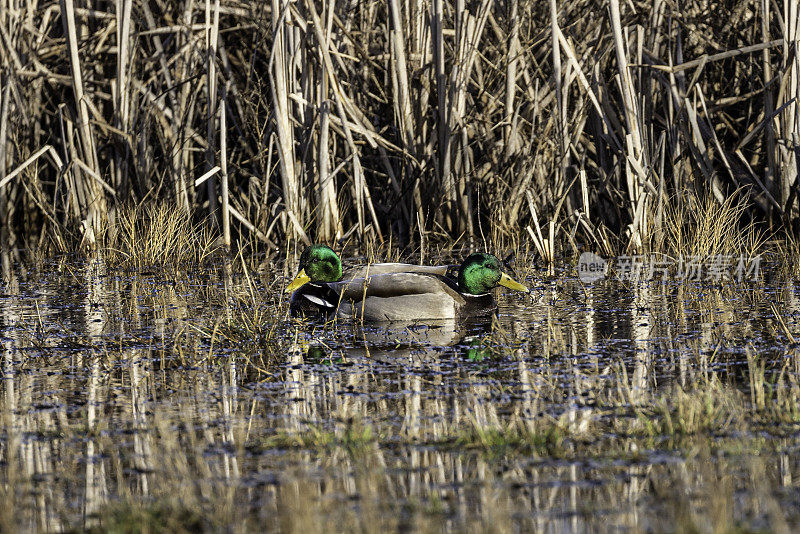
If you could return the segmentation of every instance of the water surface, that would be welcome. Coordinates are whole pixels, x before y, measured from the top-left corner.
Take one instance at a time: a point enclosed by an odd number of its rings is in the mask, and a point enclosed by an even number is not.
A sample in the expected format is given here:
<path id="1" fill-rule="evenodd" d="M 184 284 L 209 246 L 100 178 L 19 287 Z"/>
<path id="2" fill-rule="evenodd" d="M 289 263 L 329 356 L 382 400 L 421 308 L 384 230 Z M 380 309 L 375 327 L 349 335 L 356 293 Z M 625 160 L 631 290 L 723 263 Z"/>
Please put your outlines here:
<path id="1" fill-rule="evenodd" d="M 2 341 L 1 527 L 51 531 L 147 524 L 177 529 L 301 531 L 351 530 L 646 531 L 728 528 L 792 530 L 800 524 L 798 445 L 798 359 L 791 335 L 797 336 L 800 313 L 794 282 L 777 280 L 755 286 L 674 281 L 632 284 L 606 280 L 584 287 L 568 272 L 550 280 L 529 278 L 534 295 L 500 294 L 497 317 L 471 324 L 362 325 L 345 321 L 324 325 L 292 321 L 278 292 L 281 280 L 219 267 L 188 273 L 124 272 L 100 262 L 64 259 L 13 272 L 0 291 L 0 337 Z"/>

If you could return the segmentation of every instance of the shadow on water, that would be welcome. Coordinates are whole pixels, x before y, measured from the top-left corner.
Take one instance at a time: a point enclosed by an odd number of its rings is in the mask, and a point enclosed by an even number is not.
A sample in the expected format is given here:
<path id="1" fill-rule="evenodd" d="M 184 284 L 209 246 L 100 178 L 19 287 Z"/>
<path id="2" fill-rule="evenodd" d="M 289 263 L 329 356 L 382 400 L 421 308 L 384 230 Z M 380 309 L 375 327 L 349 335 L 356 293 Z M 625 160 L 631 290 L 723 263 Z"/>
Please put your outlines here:
<path id="1" fill-rule="evenodd" d="M 254 280 L 221 267 L 214 272 L 167 274 L 115 272 L 100 262 L 58 261 L 35 266 L 10 278 L 0 292 L 0 335 L 2 350 L 0 528 L 41 530 L 134 528 L 250 530 L 260 523 L 281 531 L 416 529 L 579 531 L 739 528 L 789 530 L 800 522 L 798 441 L 799 360 L 791 340 L 800 316 L 794 281 L 755 287 L 723 287 L 675 282 L 629 285 L 607 280 L 585 288 L 567 275 L 552 282 L 531 281 L 535 296 L 500 295 L 498 316 L 474 323 L 365 325 L 299 323 L 289 318 L 284 303 L 272 300 L 269 277 Z"/>

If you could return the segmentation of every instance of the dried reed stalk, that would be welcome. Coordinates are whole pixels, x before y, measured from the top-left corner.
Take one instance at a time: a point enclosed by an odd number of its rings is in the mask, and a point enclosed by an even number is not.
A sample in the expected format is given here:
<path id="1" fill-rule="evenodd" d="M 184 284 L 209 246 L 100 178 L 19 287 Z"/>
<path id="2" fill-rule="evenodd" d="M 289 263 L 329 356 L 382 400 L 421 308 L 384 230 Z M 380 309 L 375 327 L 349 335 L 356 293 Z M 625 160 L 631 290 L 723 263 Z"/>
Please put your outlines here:
<path id="1" fill-rule="evenodd" d="M 789 199 L 792 187 L 797 187 L 798 168 L 797 151 L 800 144 L 800 114 L 797 110 L 797 103 L 800 99 L 800 59 L 797 52 L 800 41 L 800 10 L 795 0 L 784 0 L 783 19 L 783 63 L 782 68 L 785 78 L 780 90 L 777 104 L 778 108 L 789 102 L 795 102 L 786 108 L 779 118 L 781 137 L 785 142 L 779 145 L 779 157 L 781 169 L 780 194 L 780 201 L 782 206 L 786 206 Z M 796 206 L 793 211 L 797 212 Z"/>
<path id="2" fill-rule="evenodd" d="M 227 159 L 228 155 L 227 146 L 227 141 L 226 100 L 224 95 L 219 104 L 219 124 L 220 146 L 220 165 L 222 217 L 223 240 L 226 247 L 230 248 L 231 244 L 230 223 L 229 188 L 227 165 Z"/>
<path id="3" fill-rule="evenodd" d="M 207 129 L 206 170 L 212 169 L 216 162 L 216 153 L 215 155 L 217 124 L 216 126 L 218 96 L 217 91 L 217 73 L 216 62 L 219 34 L 219 20 L 220 0 L 214 0 L 213 11 L 211 5 L 211 0 L 205 0 L 205 16 L 206 26 L 205 39 L 206 49 Z M 212 175 L 207 182 L 207 189 L 209 218 L 214 227 L 217 223 L 217 203 L 216 180 Z"/>
<path id="4" fill-rule="evenodd" d="M 99 175 L 100 171 L 96 153 L 94 134 L 90 122 L 88 110 L 88 103 L 89 97 L 85 93 L 80 61 L 78 51 L 78 42 L 74 7 L 73 0 L 60 0 L 61 12 L 64 29 L 67 39 L 67 47 L 72 76 L 71 80 L 75 106 L 77 113 L 79 137 L 81 144 L 80 156 L 73 152 L 73 161 L 81 160 L 95 175 Z M 76 173 L 76 187 L 80 189 L 83 201 L 79 204 L 81 216 L 95 234 L 104 230 L 107 213 L 106 199 L 101 189 L 94 180 L 86 180 L 81 173 Z"/>
<path id="5" fill-rule="evenodd" d="M 645 201 L 645 193 L 642 182 L 648 179 L 641 169 L 646 164 L 645 155 L 640 128 L 640 114 L 636 96 L 636 92 L 630 73 L 626 50 L 626 39 L 621 27 L 619 5 L 618 0 L 609 0 L 609 10 L 614 40 L 618 71 L 618 80 L 622 98 L 623 113 L 626 127 L 625 144 L 626 158 L 624 163 L 628 193 L 634 220 L 631 226 L 631 245 L 636 249 L 640 249 L 642 245 L 642 236 L 647 228 Z"/>

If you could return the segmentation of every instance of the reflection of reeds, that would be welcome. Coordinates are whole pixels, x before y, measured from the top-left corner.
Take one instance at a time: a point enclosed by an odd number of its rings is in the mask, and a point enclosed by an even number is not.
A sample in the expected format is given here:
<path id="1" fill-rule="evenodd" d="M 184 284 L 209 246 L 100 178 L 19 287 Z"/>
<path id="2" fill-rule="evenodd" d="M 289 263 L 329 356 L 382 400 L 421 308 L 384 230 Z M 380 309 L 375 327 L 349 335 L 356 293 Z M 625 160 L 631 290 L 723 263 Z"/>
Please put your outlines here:
<path id="1" fill-rule="evenodd" d="M 95 262 L 69 269 L 32 299 L 12 288 L 0 302 L 2 324 L 0 414 L 5 432 L 0 447 L 0 526 L 4 530 L 253 530 L 268 520 L 286 530 L 321 530 L 332 522 L 347 530 L 488 530 L 558 530 L 568 513 L 574 532 L 608 527 L 608 510 L 632 510 L 615 514 L 615 523 L 635 532 L 662 520 L 675 525 L 726 524 L 733 502 L 742 514 L 739 527 L 797 525 L 798 513 L 792 497 L 799 469 L 794 456 L 800 394 L 796 350 L 780 338 L 797 329 L 795 284 L 765 295 L 745 290 L 683 287 L 677 299 L 672 288 L 634 288 L 635 296 L 589 288 L 592 306 L 538 304 L 535 313 L 549 320 L 512 320 L 475 341 L 484 358 L 471 359 L 458 347 L 370 347 L 367 355 L 351 349 L 344 324 L 335 330 L 301 328 L 283 319 L 282 308 L 258 288 L 275 280 L 260 280 L 227 264 L 220 283 L 198 284 L 198 275 L 114 275 Z M 745 292 L 756 310 L 777 300 L 771 314 L 752 322 L 738 300 Z M 589 322 L 604 296 L 612 295 L 616 316 Z M 304 338 L 320 343 L 313 354 L 303 350 Z M 651 314 L 652 331 L 637 324 Z"/>
<path id="2" fill-rule="evenodd" d="M 354 2 L 261 0 L 245 5 L 216 1 L 153 6 L 122 0 L 97 8 L 82 0 L 63 0 L 42 10 L 31 4 L 1 11 L 0 22 L 5 27 L 0 98 L 0 212 L 9 229 L 34 236 L 46 224 L 57 248 L 75 246 L 67 239 L 83 228 L 85 245 L 99 244 L 120 202 L 173 202 L 185 211 L 208 213 L 212 221 L 232 219 L 233 238 L 250 235 L 273 250 L 282 238 L 329 241 L 352 236 L 368 244 L 393 236 L 394 241 L 491 236 L 494 242 L 518 242 L 530 227 L 542 255 L 550 263 L 556 246 L 578 248 L 581 244 L 605 253 L 647 249 L 663 232 L 662 216 L 668 199 L 686 190 L 723 206 L 742 191 L 747 193 L 739 214 L 749 220 L 787 225 L 797 216 L 796 174 L 798 61 L 790 51 L 800 16 L 794 7 L 778 13 L 770 2 L 760 2 L 750 18 L 739 16 L 745 8 L 736 2 L 710 17 L 701 5 L 677 6 L 659 1 L 640 10 L 614 0 L 602 11 L 581 0 L 542 3 L 513 0 L 501 5 L 490 0 L 368 4 Z M 200 189 L 190 187 L 195 178 L 216 168 Z M 545 228 L 539 240 L 534 212 Z M 52 166 L 34 157 L 46 154 Z"/>

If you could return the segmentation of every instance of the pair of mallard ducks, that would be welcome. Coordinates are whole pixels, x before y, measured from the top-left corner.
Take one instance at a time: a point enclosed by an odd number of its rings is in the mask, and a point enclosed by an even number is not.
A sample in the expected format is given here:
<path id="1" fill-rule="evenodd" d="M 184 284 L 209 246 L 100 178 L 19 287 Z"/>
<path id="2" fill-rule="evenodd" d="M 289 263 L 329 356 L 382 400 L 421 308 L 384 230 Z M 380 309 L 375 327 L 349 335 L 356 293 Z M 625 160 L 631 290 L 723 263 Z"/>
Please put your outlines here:
<path id="1" fill-rule="evenodd" d="M 486 314 L 496 307 L 490 291 L 498 285 L 517 291 L 530 292 L 527 288 L 502 272 L 500 261 L 492 254 L 476 253 L 469 255 L 460 266 L 425 266 L 396 263 L 373 264 L 343 272 L 341 261 L 332 249 L 323 245 L 314 245 L 305 249 L 300 258 L 300 270 L 285 291 L 292 293 L 290 308 L 292 312 L 309 315 L 334 313 L 340 316 L 362 318 L 366 321 L 405 321 L 449 319 Z"/>

